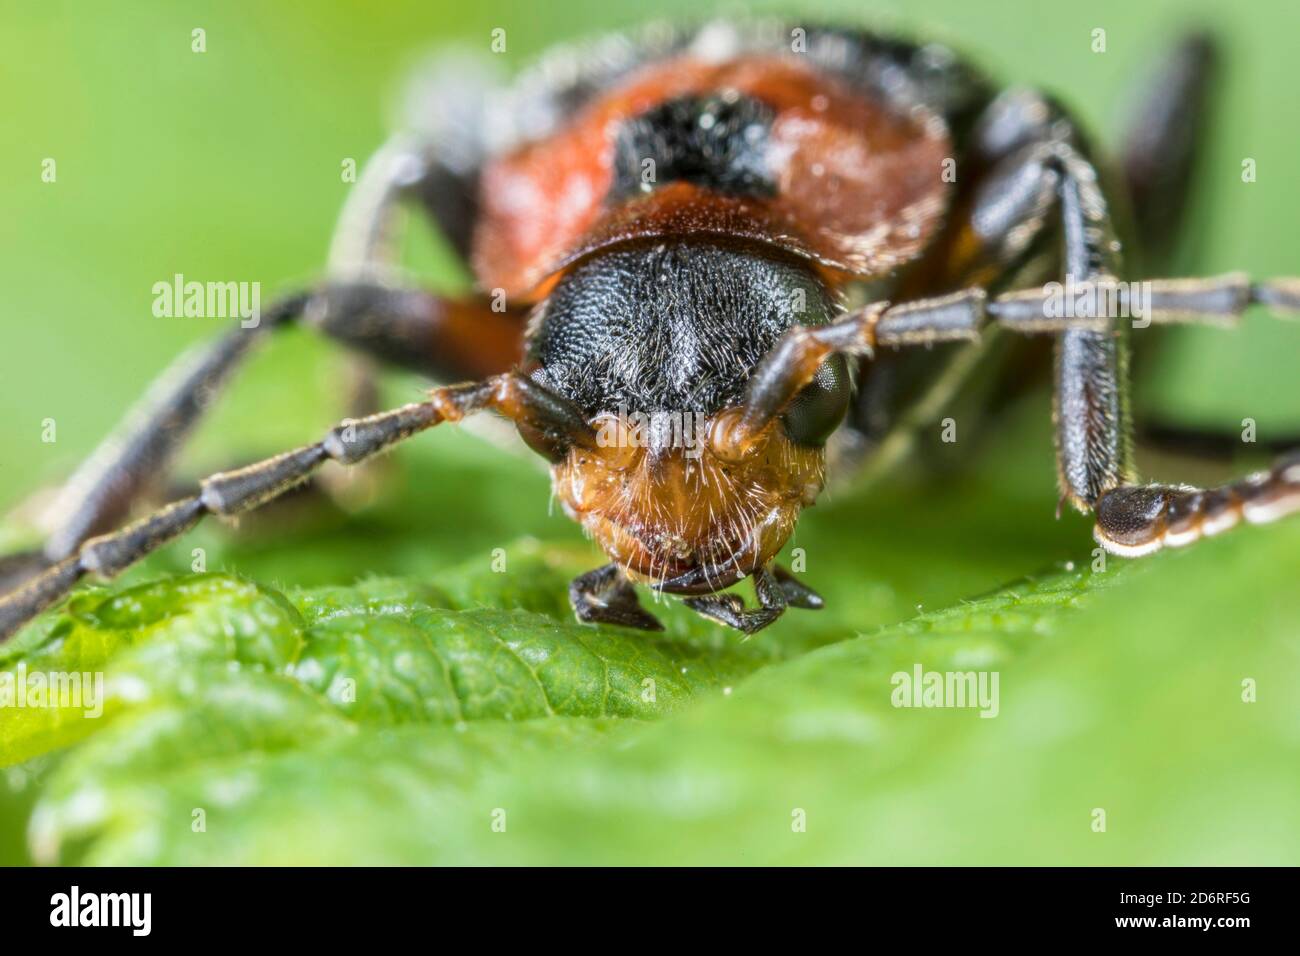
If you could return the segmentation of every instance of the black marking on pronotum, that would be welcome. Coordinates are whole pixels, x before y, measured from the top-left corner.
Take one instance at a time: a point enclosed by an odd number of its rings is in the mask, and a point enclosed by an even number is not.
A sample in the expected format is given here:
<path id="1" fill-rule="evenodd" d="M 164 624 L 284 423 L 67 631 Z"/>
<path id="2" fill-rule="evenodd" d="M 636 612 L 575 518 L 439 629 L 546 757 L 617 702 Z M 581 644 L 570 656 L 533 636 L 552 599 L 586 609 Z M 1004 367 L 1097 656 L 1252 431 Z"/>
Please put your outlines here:
<path id="1" fill-rule="evenodd" d="M 773 110 L 747 94 L 727 93 L 705 97 L 688 96 L 669 100 L 624 123 L 617 131 L 610 200 L 620 200 L 679 180 L 725 195 L 760 197 L 775 195 L 777 190 L 768 159 Z"/>

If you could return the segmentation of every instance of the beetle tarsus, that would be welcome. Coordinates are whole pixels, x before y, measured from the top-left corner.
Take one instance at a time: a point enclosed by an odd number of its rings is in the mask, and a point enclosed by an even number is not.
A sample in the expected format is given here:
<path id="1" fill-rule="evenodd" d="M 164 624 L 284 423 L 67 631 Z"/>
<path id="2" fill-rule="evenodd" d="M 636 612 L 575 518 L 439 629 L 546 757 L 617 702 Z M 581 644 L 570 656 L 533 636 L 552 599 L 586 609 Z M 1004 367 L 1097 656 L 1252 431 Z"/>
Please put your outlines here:
<path id="1" fill-rule="evenodd" d="M 1219 487 L 1205 490 L 1183 486 L 1159 485 L 1125 485 L 1103 494 L 1096 505 L 1095 539 L 1109 552 L 1125 557 L 1138 557 L 1166 547 L 1182 546 L 1229 529 L 1242 521 L 1253 524 L 1267 523 L 1300 510 L 1300 451 L 1281 459 L 1272 468 Z"/>
<path id="2" fill-rule="evenodd" d="M 751 636 L 767 627 L 781 617 L 789 603 L 785 589 L 771 570 L 761 569 L 753 574 L 756 595 L 761 607 L 747 610 L 742 599 L 734 593 L 716 594 L 695 598 L 686 599 L 684 603 L 701 615 L 741 631 L 747 636 Z"/>
<path id="3" fill-rule="evenodd" d="M 616 563 L 611 563 L 579 576 L 572 581 L 569 588 L 570 602 L 578 619 L 584 623 L 612 625 L 650 631 L 660 631 L 664 629 L 660 621 L 640 606 L 634 587 Z"/>
<path id="4" fill-rule="evenodd" d="M 780 588 L 785 597 L 787 604 L 791 607 L 809 610 L 819 610 L 825 607 L 825 601 L 817 592 L 803 584 L 790 572 L 778 565 L 773 567 L 773 573 Z"/>

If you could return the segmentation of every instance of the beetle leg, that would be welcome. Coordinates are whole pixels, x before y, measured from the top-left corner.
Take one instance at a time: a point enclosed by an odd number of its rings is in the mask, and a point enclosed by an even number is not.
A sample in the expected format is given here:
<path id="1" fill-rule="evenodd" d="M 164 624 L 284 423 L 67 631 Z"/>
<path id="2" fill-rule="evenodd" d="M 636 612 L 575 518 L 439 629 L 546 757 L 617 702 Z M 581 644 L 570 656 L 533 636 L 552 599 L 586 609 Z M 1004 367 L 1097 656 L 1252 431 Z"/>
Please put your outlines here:
<path id="1" fill-rule="evenodd" d="M 354 465 L 401 441 L 445 421 L 456 421 L 476 411 L 493 410 L 557 444 L 562 440 L 595 448 L 596 436 L 576 408 L 520 374 L 508 373 L 480 382 L 434 389 L 428 400 L 356 420 L 346 420 L 330 430 L 322 440 L 237 470 L 214 474 L 200 482 L 198 494 L 177 501 L 121 529 L 88 540 L 17 590 L 0 597 L 0 641 L 9 636 L 26 622 L 69 592 L 79 579 L 90 571 L 106 578 L 116 575 L 195 525 L 206 514 L 232 518 L 266 504 L 307 479 L 327 459 L 346 465 Z"/>
<path id="2" fill-rule="evenodd" d="M 1094 510 L 1098 517 L 1096 535 L 1101 543 L 1121 546 L 1136 515 L 1133 504 L 1151 496 L 1128 490 L 1136 483 L 1131 461 L 1131 430 L 1127 401 L 1127 324 L 1112 321 L 1110 328 L 1072 328 L 1058 333 L 1056 341 L 1055 389 L 1058 471 L 1063 495 L 1082 511 Z M 1059 212 L 1063 236 L 1062 270 L 1067 280 L 1108 283 L 1123 272 L 1122 258 L 1095 170 L 1085 156 L 1068 144 L 1053 144 L 1052 151 L 1059 174 Z M 1250 302 L 1260 302 L 1280 310 L 1294 309 L 1300 300 L 1295 279 L 1253 284 L 1240 275 L 1216 280 L 1163 280 L 1151 283 L 1151 321 L 1218 320 L 1237 317 Z M 1269 520 L 1290 510 L 1286 476 L 1294 474 L 1293 468 L 1280 468 L 1280 479 L 1262 482 L 1270 496 L 1268 507 L 1244 508 L 1249 521 Z M 1181 519 L 1183 507 L 1195 512 L 1204 501 L 1187 499 L 1174 508 Z M 1253 480 L 1230 487 L 1232 497 L 1244 492 Z M 1190 531 L 1180 525 L 1178 533 L 1190 541 Z"/>
<path id="3" fill-rule="evenodd" d="M 1064 496 L 1082 511 L 1091 507 L 1102 492 L 1132 480 L 1130 425 L 1127 395 L 1127 350 L 1117 336 L 1090 330 L 1065 331 L 1057 338 L 1054 368 L 1054 415 L 1056 423 L 1056 451 L 1059 483 Z"/>
<path id="4" fill-rule="evenodd" d="M 13 590 L 51 566 L 54 562 L 47 558 L 42 550 L 37 549 L 21 552 L 15 552 L 0 557 L 0 594 Z"/>
<path id="5" fill-rule="evenodd" d="M 256 326 L 236 328 L 217 340 L 203 344 L 181 355 L 159 376 L 117 429 L 109 435 L 63 486 L 49 510 L 51 526 L 42 552 L 50 562 L 62 560 L 73 554 L 84 539 L 118 522 L 159 478 L 171 456 L 197 424 L 214 396 L 231 374 L 268 332 L 294 322 L 304 310 L 310 294 L 300 292 L 282 299 L 263 312 Z"/>
<path id="6" fill-rule="evenodd" d="M 1218 430 L 1206 427 L 1190 426 L 1161 421 L 1139 421 L 1136 426 L 1135 440 L 1140 448 L 1148 448 L 1154 451 L 1201 461 L 1227 461 L 1246 453 L 1258 453 L 1278 456 L 1300 447 L 1300 433 L 1292 431 L 1279 434 L 1260 434 L 1250 444 L 1244 443 L 1241 430 Z"/>
<path id="7" fill-rule="evenodd" d="M 732 593 L 725 593 L 685 599 L 684 603 L 701 615 L 741 631 L 750 636 L 765 628 L 781 616 L 790 602 L 783 587 L 771 570 L 762 568 L 753 573 L 755 592 L 761 607 L 748 610 L 739 596 Z"/>
<path id="8" fill-rule="evenodd" d="M 1056 333 L 1055 394 L 1058 472 L 1063 495 L 1082 511 L 1097 508 L 1103 496 L 1134 484 L 1127 396 L 1127 323 L 1117 323 L 1111 314 L 1066 318 L 1044 307 L 1051 290 L 1045 289 L 999 295 L 984 309 L 1002 325 L 1025 331 L 1050 331 Z M 1034 177 L 1053 187 L 1062 236 L 1061 271 L 1066 281 L 1112 287 L 1124 272 L 1121 251 L 1095 169 L 1083 153 L 1064 138 L 1019 150 L 1012 161 L 1025 163 L 1032 176 L 1018 180 L 1014 169 L 1002 172 L 1004 182 L 1021 181 L 1021 193 L 1039 195 Z M 1252 301 L 1291 311 L 1300 303 L 1300 284 L 1288 279 L 1256 284 L 1238 275 L 1209 280 L 1158 280 L 1149 284 L 1149 311 L 1144 321 L 1220 321 L 1237 317 Z M 906 329 L 913 340 L 921 338 L 918 328 L 973 337 L 981 301 L 978 295 L 947 297 L 966 304 L 969 320 L 953 319 L 935 307 L 913 306 L 915 320 Z M 886 310 L 872 325 L 874 344 L 879 344 L 890 315 Z M 1119 523 L 1109 530 L 1099 522 L 1098 539 L 1119 540 Z M 1132 515 L 1115 503 L 1106 511 Z M 1278 508 L 1255 513 L 1274 515 Z M 1127 492 L 1121 500 L 1136 500 Z"/>
<path id="9" fill-rule="evenodd" d="M 401 202 L 412 194 L 434 165 L 430 153 L 408 136 L 399 136 L 382 145 L 365 163 L 343 206 L 331 242 L 327 265 L 327 273 L 335 279 L 346 280 L 386 275 L 394 269 L 398 257 L 396 235 Z"/>
<path id="10" fill-rule="evenodd" d="M 1137 484 L 1130 463 L 1130 429 L 1125 398 L 1127 350 L 1123 335 L 1126 326 L 1109 317 L 1090 318 L 1061 329 L 1041 324 L 1046 313 L 1040 291 L 1000 295 L 988 308 L 1000 324 L 1032 331 L 1056 331 L 1055 396 L 1059 473 L 1063 494 L 1081 510 L 1096 512 L 1095 538 L 1108 551 L 1125 556 L 1137 556 L 1220 532 L 1243 520 L 1263 524 L 1300 509 L 1300 456 L 1286 457 L 1271 469 L 1209 491 L 1179 486 Z M 1091 164 L 1067 143 L 1053 146 L 1059 173 L 1059 211 L 1063 228 L 1063 270 L 1066 277 L 1081 277 L 1084 282 L 1114 284 L 1113 276 L 1123 274 L 1119 250 Z M 1233 321 L 1250 305 L 1257 302 L 1283 313 L 1300 309 L 1300 282 L 1292 278 L 1253 283 L 1241 274 L 1211 279 L 1153 280 L 1149 285 L 1149 311 L 1143 322 Z M 890 314 L 886 310 L 874 325 L 877 339 Z M 947 330 L 962 323 L 934 321 L 936 330 Z"/>
<path id="11" fill-rule="evenodd" d="M 1104 493 L 1096 504 L 1095 539 L 1109 552 L 1126 557 L 1141 556 L 1167 546 L 1181 546 L 1228 529 L 1242 521 L 1255 524 L 1267 523 L 1300 510 L 1300 452 L 1278 461 L 1272 468 L 1222 486 L 1208 490 L 1162 484 L 1124 485 Z"/>
<path id="12" fill-rule="evenodd" d="M 485 75 L 478 78 L 475 98 L 465 92 L 467 71 L 457 70 L 463 95 L 421 106 L 419 118 L 427 128 L 422 136 L 400 135 L 381 148 L 367 164 L 345 203 L 331 248 L 328 272 L 332 281 L 320 291 L 291 295 L 264 312 L 258 325 L 234 331 L 181 357 L 162 374 L 120 428 L 110 435 L 68 481 L 54 503 L 44 555 L 49 563 L 68 557 L 89 536 L 120 521 L 162 473 L 227 378 L 266 331 L 300 319 L 310 298 L 309 322 L 331 336 L 383 360 L 430 373 L 442 381 L 484 377 L 514 368 L 522 348 L 524 322 L 520 314 L 496 312 L 476 303 L 457 303 L 385 284 L 394 258 L 391 242 L 401 201 L 416 199 L 462 255 L 476 219 L 472 201 L 476 159 L 455 160 L 429 141 L 455 138 L 457 155 L 480 151 L 469 143 L 482 112 L 469 101 L 481 101 L 493 85 Z M 372 393 L 373 370 L 368 364 L 359 368 L 359 392 Z"/>
<path id="13" fill-rule="evenodd" d="M 327 270 L 330 276 L 339 280 L 390 276 L 398 261 L 398 228 L 404 203 L 412 202 L 423 209 L 461 257 L 467 256 L 469 241 L 477 216 L 472 185 L 478 170 L 457 172 L 440 150 L 419 136 L 401 134 L 386 142 L 366 161 L 342 208 L 330 245 Z"/>
<path id="14" fill-rule="evenodd" d="M 778 585 L 783 593 L 789 606 L 802 609 L 817 610 L 824 608 L 824 599 L 816 592 L 802 583 L 790 572 L 778 565 L 774 565 L 772 570 Z"/>
<path id="15" fill-rule="evenodd" d="M 611 563 L 581 575 L 573 580 L 569 587 L 570 602 L 578 619 L 585 623 L 607 624 L 651 631 L 663 631 L 663 625 L 652 615 L 640 606 L 635 588 L 616 563 Z"/>
<path id="16" fill-rule="evenodd" d="M 989 322 L 1021 332 L 1050 332 L 1056 337 L 1054 382 L 1058 472 L 1063 495 L 1082 511 L 1098 510 L 1097 538 L 1106 546 L 1129 554 L 1153 550 L 1162 540 L 1192 540 L 1191 526 L 1216 530 L 1244 516 L 1249 521 L 1269 520 L 1293 509 L 1295 461 L 1215 492 L 1182 491 L 1161 485 L 1138 491 L 1130 461 L 1131 429 L 1127 404 L 1128 327 L 1106 309 L 1076 317 L 1046 307 L 1063 290 L 1047 287 L 990 296 L 979 287 L 896 306 L 876 302 L 827 326 L 791 329 L 754 369 L 741 409 L 721 419 L 712 440 L 723 457 L 744 456 L 834 352 L 871 355 L 879 347 L 976 340 Z M 1125 275 L 1120 247 L 1096 170 L 1065 127 L 1051 128 L 1051 140 L 1019 146 L 995 168 L 972 212 L 972 222 L 998 218 L 979 229 L 991 238 L 979 256 L 1008 268 L 1031 252 L 1031 240 L 1053 212 L 1062 226 L 1061 275 L 1066 282 L 1116 293 L 1115 303 L 1139 319 L 1133 325 L 1187 321 L 1222 322 L 1234 320 L 1253 302 L 1280 312 L 1300 312 L 1300 279 L 1253 282 L 1238 274 L 1211 279 L 1154 280 L 1142 286 L 1120 284 L 1115 277 Z M 1143 297 L 1146 314 L 1137 316 L 1135 293 Z M 1175 520 L 1172 537 L 1164 529 L 1172 508 Z"/>
<path id="17" fill-rule="evenodd" d="M 481 118 L 497 81 L 484 69 L 494 64 L 445 54 L 420 70 L 420 87 L 411 88 L 405 125 L 410 131 L 393 136 L 366 161 L 342 208 L 331 240 L 327 269 L 331 305 L 315 308 L 308 319 L 334 337 L 359 347 L 362 354 L 347 355 L 347 369 L 354 382 L 354 399 L 348 407 L 354 417 L 378 410 L 378 365 L 371 356 L 431 374 L 437 382 L 476 378 L 513 368 L 522 349 L 523 313 L 508 313 L 473 302 L 444 301 L 399 287 L 400 237 L 408 205 L 423 211 L 465 264 L 477 217 L 477 176 L 484 153 Z M 437 98 L 428 95 L 431 80 L 442 88 Z M 429 341 L 431 328 L 438 340 Z"/>
<path id="18" fill-rule="evenodd" d="M 523 357 L 525 320 L 520 312 L 494 310 L 482 299 L 451 300 L 426 291 L 375 280 L 329 281 L 314 292 L 303 320 L 332 339 L 384 363 L 424 374 L 438 381 L 453 381 L 497 375 L 517 366 Z"/>
<path id="19" fill-rule="evenodd" d="M 484 304 L 451 301 L 420 291 L 365 282 L 345 284 L 336 283 L 285 297 L 264 311 L 255 326 L 241 327 L 182 355 L 155 380 L 139 403 L 66 482 L 51 506 L 47 540 L 42 550 L 48 564 L 69 557 L 85 539 L 119 522 L 165 475 L 170 462 L 231 375 L 268 333 L 304 318 L 328 336 L 379 359 L 441 378 L 479 378 L 501 373 L 515 366 L 521 358 L 524 323 L 517 314 L 494 312 Z"/>
<path id="20" fill-rule="evenodd" d="M 409 204 L 423 212 L 464 263 L 467 259 L 479 214 L 477 198 L 479 174 L 490 147 L 484 117 L 510 104 L 503 92 L 503 77 L 495 57 L 456 50 L 434 55 L 409 75 L 398 116 L 400 132 L 387 141 L 366 161 L 348 195 L 331 242 L 328 272 L 332 278 L 347 281 L 384 274 L 396 262 L 398 225 L 403 206 Z"/>
<path id="21" fill-rule="evenodd" d="M 1120 165 L 1128 191 L 1144 266 L 1164 267 L 1175 241 L 1183 241 L 1181 226 L 1213 116 L 1212 96 L 1217 84 L 1217 53 L 1212 38 L 1202 32 L 1186 36 L 1168 52 L 1155 69 L 1129 119 L 1120 155 Z"/>

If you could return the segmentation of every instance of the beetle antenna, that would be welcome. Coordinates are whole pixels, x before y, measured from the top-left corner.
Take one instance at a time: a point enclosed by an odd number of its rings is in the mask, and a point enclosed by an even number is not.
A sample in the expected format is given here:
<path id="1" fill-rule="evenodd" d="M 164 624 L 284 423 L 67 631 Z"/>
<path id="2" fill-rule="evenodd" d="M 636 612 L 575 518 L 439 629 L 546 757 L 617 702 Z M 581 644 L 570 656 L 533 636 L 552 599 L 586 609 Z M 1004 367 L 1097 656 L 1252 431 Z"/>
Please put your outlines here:
<path id="1" fill-rule="evenodd" d="M 473 412 L 490 409 L 574 444 L 595 444 L 595 436 L 577 409 L 519 373 L 508 373 L 479 382 L 435 389 L 428 400 L 356 420 L 345 420 L 330 430 L 322 440 L 236 470 L 214 474 L 200 482 L 199 493 L 176 501 L 116 531 L 86 540 L 73 554 L 53 565 L 11 593 L 0 596 L 0 641 L 8 638 L 32 618 L 68 594 L 81 578 L 90 572 L 105 578 L 112 578 L 196 525 L 204 516 L 236 517 L 271 501 L 301 483 L 328 459 L 349 466 L 363 461 L 396 444 L 444 421 L 456 421 Z"/>

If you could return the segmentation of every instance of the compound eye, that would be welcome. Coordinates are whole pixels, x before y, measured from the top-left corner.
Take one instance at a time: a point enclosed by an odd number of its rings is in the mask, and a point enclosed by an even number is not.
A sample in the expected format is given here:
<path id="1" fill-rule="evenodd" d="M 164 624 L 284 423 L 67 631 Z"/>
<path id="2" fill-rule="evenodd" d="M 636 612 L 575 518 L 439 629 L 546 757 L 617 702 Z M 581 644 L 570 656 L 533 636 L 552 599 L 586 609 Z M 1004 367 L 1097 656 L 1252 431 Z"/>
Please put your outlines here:
<path id="1" fill-rule="evenodd" d="M 813 381 L 798 394 L 782 418 L 787 434 L 794 443 L 808 447 L 821 447 L 844 419 L 851 398 L 851 381 L 843 356 L 835 355 L 823 363 Z"/>

